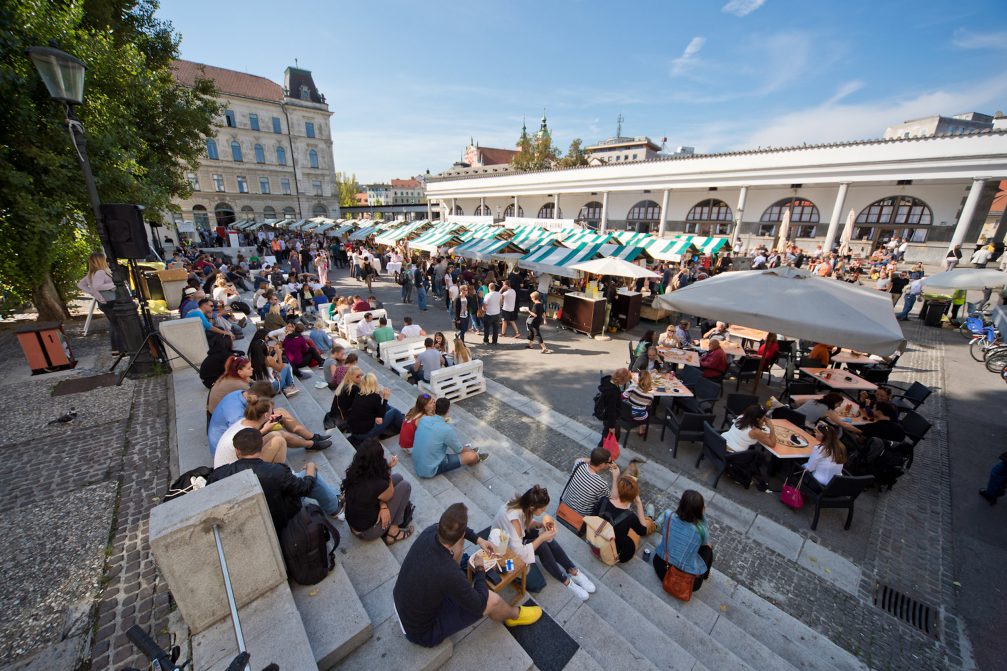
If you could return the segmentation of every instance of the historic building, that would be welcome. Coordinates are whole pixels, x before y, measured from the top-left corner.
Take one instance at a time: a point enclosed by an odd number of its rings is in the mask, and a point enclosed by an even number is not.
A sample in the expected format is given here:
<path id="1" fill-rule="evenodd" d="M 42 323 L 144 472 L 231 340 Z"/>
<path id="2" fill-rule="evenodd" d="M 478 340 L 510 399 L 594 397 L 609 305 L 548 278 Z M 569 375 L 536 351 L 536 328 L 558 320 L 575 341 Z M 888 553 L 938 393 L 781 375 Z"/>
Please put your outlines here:
<path id="1" fill-rule="evenodd" d="M 207 140 L 205 157 L 198 170 L 187 175 L 193 190 L 191 196 L 176 203 L 183 212 L 175 218 L 177 230 L 190 232 L 192 227 L 208 230 L 244 219 L 261 221 L 318 216 L 339 216 L 330 124 L 331 113 L 323 95 L 317 90 L 310 71 L 292 67 L 285 68 L 283 87 L 263 77 L 178 59 L 174 65 L 175 78 L 184 85 L 192 85 L 199 77 L 213 79 L 225 109 L 216 121 L 217 133 Z"/>

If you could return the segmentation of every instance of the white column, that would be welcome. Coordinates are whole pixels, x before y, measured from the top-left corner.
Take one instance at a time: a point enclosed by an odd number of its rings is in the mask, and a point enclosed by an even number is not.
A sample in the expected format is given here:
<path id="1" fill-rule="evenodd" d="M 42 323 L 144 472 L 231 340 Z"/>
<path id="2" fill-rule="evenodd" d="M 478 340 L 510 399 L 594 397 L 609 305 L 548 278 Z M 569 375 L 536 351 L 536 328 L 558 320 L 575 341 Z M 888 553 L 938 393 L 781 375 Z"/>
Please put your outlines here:
<path id="1" fill-rule="evenodd" d="M 737 205 L 735 209 L 735 228 L 731 240 L 732 249 L 737 241 L 740 239 L 741 231 L 741 227 L 743 220 L 743 214 L 747 197 L 747 186 L 742 186 L 740 189 Z"/>
<path id="2" fill-rule="evenodd" d="M 666 189 L 663 193 L 659 222 L 658 237 L 663 237 L 665 233 L 668 205 L 669 207 L 670 190 Z"/>
<path id="3" fill-rule="evenodd" d="M 449 214 L 454 216 L 456 209 L 456 199 L 452 198 L 450 202 L 450 210 Z"/>
<path id="4" fill-rule="evenodd" d="M 838 190 L 834 208 L 829 223 L 823 248 L 825 252 L 830 252 L 836 240 L 839 224 L 842 219 L 843 212 L 848 191 L 849 183 L 841 183 Z"/>
<path id="5" fill-rule="evenodd" d="M 480 213 L 483 213 L 485 209 L 485 199 L 484 197 L 480 197 Z"/>
<path id="6" fill-rule="evenodd" d="M 609 192 L 603 192 L 602 210 L 601 215 L 601 220 L 599 232 L 604 233 L 607 228 L 608 207 L 609 197 Z"/>
<path id="7" fill-rule="evenodd" d="M 560 195 L 557 191 L 554 198 L 554 219 L 560 219 Z"/>
<path id="8" fill-rule="evenodd" d="M 517 195 L 515 195 L 514 198 L 514 217 L 519 217 L 520 215 L 519 203 L 519 199 Z"/>
<path id="9" fill-rule="evenodd" d="M 432 220 L 432 208 L 431 203 L 428 199 L 426 205 L 427 221 Z"/>
<path id="10" fill-rule="evenodd" d="M 981 178 L 974 178 L 973 182 L 954 231 L 952 239 L 949 245 L 949 250 L 955 246 L 963 243 L 969 225 L 975 213 L 982 190 L 986 180 Z"/>

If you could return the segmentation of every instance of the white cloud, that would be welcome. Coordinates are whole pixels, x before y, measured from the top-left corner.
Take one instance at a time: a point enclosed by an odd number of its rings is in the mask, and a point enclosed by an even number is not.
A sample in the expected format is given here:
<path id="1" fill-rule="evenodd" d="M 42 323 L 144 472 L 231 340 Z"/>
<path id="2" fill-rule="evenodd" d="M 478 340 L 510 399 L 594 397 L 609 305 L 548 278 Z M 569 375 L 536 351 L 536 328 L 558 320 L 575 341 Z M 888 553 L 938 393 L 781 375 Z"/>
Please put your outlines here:
<path id="1" fill-rule="evenodd" d="M 952 44 L 956 47 L 963 49 L 1007 49 L 1007 31 L 982 33 L 976 33 L 963 29 L 959 29 L 954 32 L 952 39 Z"/>
<path id="2" fill-rule="evenodd" d="M 739 17 L 744 17 L 760 8 L 765 2 L 765 0 L 730 0 L 722 9 L 723 12 L 732 14 Z"/>
<path id="3" fill-rule="evenodd" d="M 829 105 L 837 103 L 850 95 L 858 91 L 864 87 L 864 83 L 858 79 L 843 83 L 838 89 L 836 93 L 827 101 L 826 105 Z"/>
<path id="4" fill-rule="evenodd" d="M 672 76 L 680 76 L 689 70 L 697 61 L 696 54 L 701 50 L 704 45 L 706 40 L 704 37 L 696 36 L 688 44 L 682 54 L 682 55 L 672 61 L 671 72 Z"/>

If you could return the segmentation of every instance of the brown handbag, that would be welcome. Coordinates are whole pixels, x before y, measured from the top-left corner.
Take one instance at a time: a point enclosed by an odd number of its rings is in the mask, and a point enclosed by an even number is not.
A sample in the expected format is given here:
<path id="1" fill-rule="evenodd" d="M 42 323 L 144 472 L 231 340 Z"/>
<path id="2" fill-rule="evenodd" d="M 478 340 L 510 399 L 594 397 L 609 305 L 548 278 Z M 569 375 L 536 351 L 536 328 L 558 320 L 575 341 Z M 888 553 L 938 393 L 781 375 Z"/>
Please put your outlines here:
<path id="1" fill-rule="evenodd" d="M 579 536 L 583 536 L 585 532 L 584 516 L 579 513 L 566 504 L 562 500 L 578 468 L 586 464 L 582 461 L 574 470 L 563 489 L 560 496 L 560 500 L 556 512 L 556 518 L 559 522 Z"/>
<path id="2" fill-rule="evenodd" d="M 662 584 L 664 591 L 683 602 L 687 602 L 691 600 L 694 582 L 696 576 L 685 572 L 670 564 L 668 549 L 668 530 L 670 527 L 671 518 L 669 515 L 665 529 L 665 561 L 667 566 L 667 570 L 663 579 Z"/>

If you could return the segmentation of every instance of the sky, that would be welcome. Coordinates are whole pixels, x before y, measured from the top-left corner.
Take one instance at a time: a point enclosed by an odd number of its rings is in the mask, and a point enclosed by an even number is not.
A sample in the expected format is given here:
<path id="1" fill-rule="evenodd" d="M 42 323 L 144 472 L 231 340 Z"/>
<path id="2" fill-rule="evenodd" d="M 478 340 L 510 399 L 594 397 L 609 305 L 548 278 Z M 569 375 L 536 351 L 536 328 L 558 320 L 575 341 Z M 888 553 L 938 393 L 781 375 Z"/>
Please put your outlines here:
<path id="1" fill-rule="evenodd" d="M 163 0 L 159 12 L 181 35 L 181 58 L 255 74 L 282 83 L 284 68 L 295 63 L 310 71 L 330 106 L 335 170 L 355 174 L 362 183 L 443 171 L 458 159 L 471 137 L 484 147 L 513 147 L 524 120 L 534 130 L 545 112 L 555 142 L 564 152 L 574 137 L 589 144 L 615 135 L 620 113 L 623 135 L 667 138 L 668 149 L 687 145 L 704 152 L 881 137 L 887 125 L 930 114 L 1007 110 L 1007 2 L 928 0 L 667 0 L 661 1 L 525 0 L 454 2 L 439 0 L 356 3 L 316 0 L 244 1 L 239 4 L 190 0 Z"/>

